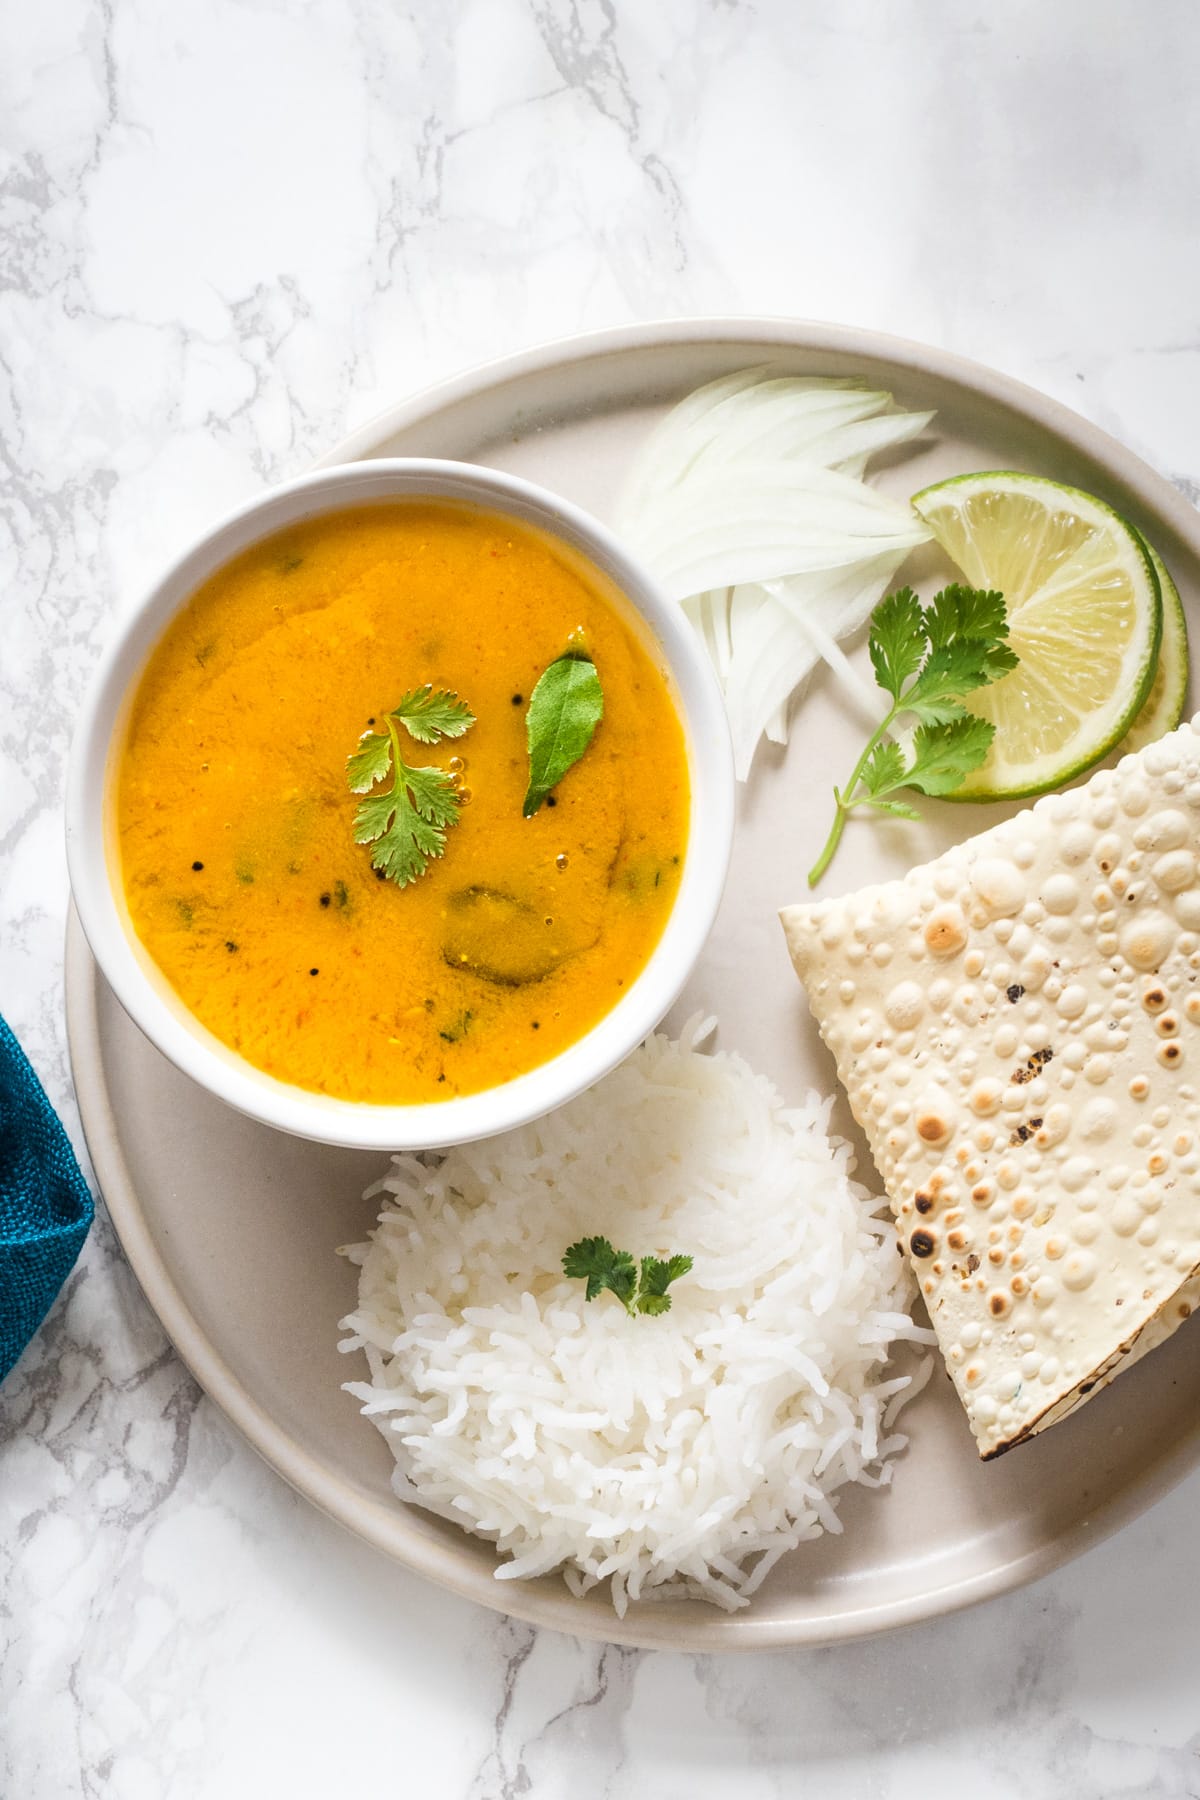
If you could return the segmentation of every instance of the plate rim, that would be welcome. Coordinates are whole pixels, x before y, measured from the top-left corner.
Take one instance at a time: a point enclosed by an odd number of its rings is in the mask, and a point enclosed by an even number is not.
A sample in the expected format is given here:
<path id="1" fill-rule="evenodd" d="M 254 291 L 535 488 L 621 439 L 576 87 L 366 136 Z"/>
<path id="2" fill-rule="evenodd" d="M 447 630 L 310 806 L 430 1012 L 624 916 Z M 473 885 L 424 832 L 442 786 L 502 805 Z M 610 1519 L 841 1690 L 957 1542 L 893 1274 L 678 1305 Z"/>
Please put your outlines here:
<path id="1" fill-rule="evenodd" d="M 706 1653 L 809 1647 L 854 1640 L 940 1617 L 1015 1590 L 1052 1572 L 1134 1520 L 1172 1490 L 1200 1461 L 1200 1422 L 1174 1440 L 1135 1481 L 1051 1540 L 984 1570 L 903 1597 L 788 1622 L 698 1608 L 696 1620 L 684 1626 L 649 1606 L 621 1620 L 583 1610 L 565 1588 L 555 1595 L 516 1583 L 502 1583 L 437 1540 L 423 1540 L 408 1553 L 395 1534 L 404 1509 L 353 1492 L 255 1402 L 196 1321 L 153 1241 L 123 1150 L 105 1074 L 98 1019 L 99 974 L 71 902 L 67 920 L 64 982 L 68 1051 L 84 1134 L 108 1216 L 146 1300 L 196 1382 L 258 1455 L 319 1510 L 400 1566 L 490 1610 L 580 1638 L 632 1647 Z M 884 361 L 913 375 L 938 379 L 1015 411 L 1108 468 L 1122 485 L 1200 553 L 1200 515 L 1164 475 L 1092 422 L 1026 383 L 956 353 L 874 330 L 778 316 L 730 315 L 663 319 L 562 336 L 476 365 L 377 411 L 310 466 L 316 468 L 372 457 L 390 436 L 494 389 L 604 355 L 724 343 Z"/>

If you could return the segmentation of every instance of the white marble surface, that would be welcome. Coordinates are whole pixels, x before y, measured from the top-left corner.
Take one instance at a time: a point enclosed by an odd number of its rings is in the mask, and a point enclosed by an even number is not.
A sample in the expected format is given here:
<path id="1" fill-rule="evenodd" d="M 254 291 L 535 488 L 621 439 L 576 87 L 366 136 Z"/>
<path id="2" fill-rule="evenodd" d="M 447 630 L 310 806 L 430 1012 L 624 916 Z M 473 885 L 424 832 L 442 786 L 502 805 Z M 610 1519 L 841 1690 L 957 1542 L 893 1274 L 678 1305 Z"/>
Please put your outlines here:
<path id="1" fill-rule="evenodd" d="M 580 328 L 677 313 L 774 311 L 865 324 L 943 343 L 1034 382 L 1110 428 L 1195 496 L 1200 490 L 1200 140 L 1194 102 L 1200 18 L 1190 0 L 1002 0 L 986 8 L 944 0 L 656 0 L 41 0 L 0 10 L 0 1001 L 74 1130 L 60 987 L 66 880 L 59 819 L 63 765 L 75 707 L 110 622 L 164 557 L 217 510 L 308 460 L 386 401 L 472 361 Z M 504 1623 L 394 1571 L 298 1501 L 230 1431 L 178 1365 L 101 1222 L 48 1326 L 0 1395 L 0 1795 L 5 1800 L 304 1800 L 336 1794 L 691 1800 L 785 1796 L 1045 1800 L 1200 1794 L 1200 1475 L 1109 1544 L 1031 1590 L 954 1619 L 849 1648 L 732 1661 L 606 1651 Z"/>

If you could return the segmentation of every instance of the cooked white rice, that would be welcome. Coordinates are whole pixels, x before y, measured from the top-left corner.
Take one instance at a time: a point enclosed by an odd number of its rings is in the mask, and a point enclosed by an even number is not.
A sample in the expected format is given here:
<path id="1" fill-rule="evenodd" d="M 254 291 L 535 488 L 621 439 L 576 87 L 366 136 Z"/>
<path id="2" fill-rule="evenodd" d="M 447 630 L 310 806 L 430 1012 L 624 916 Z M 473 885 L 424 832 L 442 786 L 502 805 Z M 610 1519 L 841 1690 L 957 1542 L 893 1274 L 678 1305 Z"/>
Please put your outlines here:
<path id="1" fill-rule="evenodd" d="M 683 1592 L 741 1608 L 777 1559 L 805 1539 L 840 1530 L 836 1493 L 849 1482 L 883 1486 L 905 1441 L 890 1425 L 915 1376 L 884 1368 L 895 1340 L 932 1341 L 910 1323 L 911 1279 L 879 1202 L 851 1180 L 849 1147 L 826 1135 L 830 1103 L 814 1097 L 793 1109 L 737 1055 L 700 1053 L 694 1028 L 678 1044 L 656 1035 L 588 1093 L 541 1121 L 439 1157 L 399 1156 L 368 1197 L 386 1196 L 372 1239 L 345 1251 L 361 1268 L 358 1309 L 344 1320 L 344 1351 L 365 1350 L 371 1381 L 346 1384 L 397 1456 L 396 1493 L 496 1543 L 506 1557 L 496 1575 L 511 1580 L 559 1569 L 576 1594 L 608 1580 L 618 1614 L 633 1600 Z M 577 1239 L 596 1234 L 637 1256 L 685 1251 L 695 1258 L 666 1315 L 631 1317 L 610 1293 L 588 1303 L 583 1282 L 562 1275 L 562 1253 Z"/>

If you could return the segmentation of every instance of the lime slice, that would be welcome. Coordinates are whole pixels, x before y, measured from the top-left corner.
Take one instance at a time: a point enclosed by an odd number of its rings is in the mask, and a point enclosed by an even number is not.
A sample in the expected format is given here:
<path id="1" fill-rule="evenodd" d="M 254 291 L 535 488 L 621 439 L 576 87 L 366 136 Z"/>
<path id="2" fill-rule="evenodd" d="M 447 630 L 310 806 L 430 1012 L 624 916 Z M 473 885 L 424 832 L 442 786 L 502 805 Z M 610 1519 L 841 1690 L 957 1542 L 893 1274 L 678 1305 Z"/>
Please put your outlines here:
<path id="1" fill-rule="evenodd" d="M 1169 573 L 1155 549 L 1143 539 L 1158 579 L 1163 608 L 1162 633 L 1157 669 L 1146 700 L 1120 747 L 1121 754 L 1136 752 L 1177 727 L 1184 716 L 1189 669 L 1188 636 L 1181 597 Z"/>
<path id="2" fill-rule="evenodd" d="M 1153 565 L 1139 535 L 1103 502 L 1079 490 L 1024 473 L 992 472 L 961 476 L 923 490 L 913 498 L 914 508 L 970 585 L 1002 591 L 1008 612 L 1010 641 L 1021 662 L 1011 674 L 970 696 L 969 707 L 997 727 L 988 760 L 948 798 L 970 800 L 1028 797 L 1062 785 L 1101 759 L 1129 730 L 1149 693 L 1157 664 L 1163 610 Z"/>

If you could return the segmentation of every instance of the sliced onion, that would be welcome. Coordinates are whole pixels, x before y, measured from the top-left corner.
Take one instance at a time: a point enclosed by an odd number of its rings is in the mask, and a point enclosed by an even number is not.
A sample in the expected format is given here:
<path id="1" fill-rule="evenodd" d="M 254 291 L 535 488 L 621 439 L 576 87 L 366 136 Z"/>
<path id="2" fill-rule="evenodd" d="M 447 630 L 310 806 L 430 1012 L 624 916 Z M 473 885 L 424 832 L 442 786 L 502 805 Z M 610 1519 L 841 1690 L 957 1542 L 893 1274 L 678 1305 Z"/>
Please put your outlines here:
<path id="1" fill-rule="evenodd" d="M 768 592 L 786 606 L 842 688 L 853 709 L 858 713 L 864 726 L 873 726 L 878 717 L 879 693 L 862 679 L 820 617 L 820 608 L 803 606 L 784 581 L 764 584 Z M 864 593 L 869 592 L 871 585 L 878 585 L 881 594 L 894 577 L 895 569 L 880 565 L 878 582 L 872 584 L 870 574 Z M 844 618 L 842 636 L 849 637 L 856 628 Z M 865 608 L 862 624 L 877 602 L 872 601 Z M 783 719 L 785 735 L 776 741 L 786 743 L 786 715 Z"/>
<path id="2" fill-rule="evenodd" d="M 925 428 L 933 414 L 892 411 L 890 395 L 847 379 L 781 377 L 759 367 L 726 376 L 689 395 L 651 433 L 631 472 L 616 512 L 617 527 L 674 598 L 682 603 L 705 643 L 725 690 L 739 777 L 745 778 L 763 733 L 785 743 L 790 702 L 819 660 L 826 660 L 860 712 L 867 692 L 836 644 L 863 625 L 910 550 L 930 536 L 911 508 L 867 486 L 863 478 L 869 458 L 910 440 Z"/>
<path id="3" fill-rule="evenodd" d="M 696 473 L 669 493 L 635 525 L 619 517 L 618 528 L 671 594 L 681 600 L 700 591 L 842 567 L 886 550 L 904 553 L 928 538 L 929 532 L 906 503 L 902 505 L 841 472 L 802 464 L 747 461 Z"/>
<path id="4" fill-rule="evenodd" d="M 885 592 L 906 552 L 866 559 L 839 571 L 797 577 L 772 585 L 786 593 L 786 600 L 760 583 L 737 588 L 731 606 L 733 654 L 723 679 L 738 779 L 746 779 L 759 740 L 772 720 L 782 729 L 778 742 L 786 742 L 786 718 L 789 701 L 823 656 L 824 642 L 848 636 L 860 629 Z M 870 705 L 867 690 L 850 675 L 854 705 L 873 724 L 878 721 L 879 707 Z M 846 664 L 836 671 L 844 683 Z"/>

